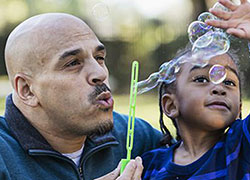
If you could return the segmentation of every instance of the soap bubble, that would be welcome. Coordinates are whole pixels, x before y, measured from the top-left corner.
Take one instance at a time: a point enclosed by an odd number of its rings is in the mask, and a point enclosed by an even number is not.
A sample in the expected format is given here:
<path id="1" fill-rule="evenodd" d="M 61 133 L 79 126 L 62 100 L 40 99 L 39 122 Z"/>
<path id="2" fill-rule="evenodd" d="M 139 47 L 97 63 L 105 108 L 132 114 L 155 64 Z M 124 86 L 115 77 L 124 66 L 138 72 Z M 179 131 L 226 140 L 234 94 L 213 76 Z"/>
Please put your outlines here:
<path id="1" fill-rule="evenodd" d="M 227 75 L 226 70 L 226 68 L 225 67 L 221 65 L 216 64 L 212 66 L 209 71 L 209 78 L 212 83 L 217 84 L 218 84 L 224 81 Z"/>
<path id="2" fill-rule="evenodd" d="M 158 85 L 159 74 L 160 73 L 156 72 L 152 74 L 145 80 L 141 81 L 137 83 L 137 93 L 140 94 L 141 94 L 150 90 L 154 88 Z"/>
<path id="3" fill-rule="evenodd" d="M 214 32 L 211 31 L 209 32 L 208 32 L 205 34 L 199 37 L 194 43 L 192 49 L 194 50 L 196 48 L 204 48 L 208 46 L 213 41 L 213 37 L 212 33 Z"/>
<path id="4" fill-rule="evenodd" d="M 198 21 L 204 22 L 205 24 L 206 20 L 213 20 L 218 18 L 212 14 L 208 12 L 204 12 L 202 13 L 198 16 Z"/>
<path id="5" fill-rule="evenodd" d="M 163 81 L 167 83 L 168 84 L 172 83 L 176 78 L 175 76 L 177 72 L 178 73 L 180 69 L 180 65 L 179 65 L 177 60 L 172 60 L 168 62 L 161 65 L 159 69 L 160 69 L 159 72 L 160 75 L 159 80 L 161 82 Z"/>
<path id="6" fill-rule="evenodd" d="M 92 11 L 93 16 L 98 20 L 101 21 L 105 20 L 109 15 L 110 13 L 108 6 L 104 3 L 100 2 L 93 6 Z"/>
<path id="7" fill-rule="evenodd" d="M 188 36 L 191 43 L 193 44 L 198 38 L 206 33 L 212 29 L 212 27 L 208 25 L 203 22 L 199 21 L 195 21 L 191 23 L 188 28 Z"/>
<path id="8" fill-rule="evenodd" d="M 198 50 L 200 51 L 192 52 L 192 56 L 190 58 L 189 62 L 196 66 L 203 67 L 205 67 L 208 63 L 209 60 L 213 55 L 208 52 L 205 50 Z"/>
<path id="9" fill-rule="evenodd" d="M 208 12 L 203 12 L 205 13 L 201 13 L 198 17 L 198 21 L 205 23 L 207 19 L 208 20 L 212 20 L 219 19 L 217 17 L 212 14 Z M 202 23 L 201 25 L 202 27 L 206 29 L 210 29 L 213 28 L 213 27 L 206 24 L 205 25 L 204 27 Z"/>
<path id="10" fill-rule="evenodd" d="M 217 31 L 213 32 L 207 33 L 206 34 L 197 39 L 193 45 L 192 50 L 193 51 L 199 51 L 203 48 L 206 53 L 207 51 L 207 55 L 204 56 L 211 56 L 220 55 L 225 53 L 229 50 L 230 46 L 230 42 L 225 33 L 221 32 L 216 32 Z"/>

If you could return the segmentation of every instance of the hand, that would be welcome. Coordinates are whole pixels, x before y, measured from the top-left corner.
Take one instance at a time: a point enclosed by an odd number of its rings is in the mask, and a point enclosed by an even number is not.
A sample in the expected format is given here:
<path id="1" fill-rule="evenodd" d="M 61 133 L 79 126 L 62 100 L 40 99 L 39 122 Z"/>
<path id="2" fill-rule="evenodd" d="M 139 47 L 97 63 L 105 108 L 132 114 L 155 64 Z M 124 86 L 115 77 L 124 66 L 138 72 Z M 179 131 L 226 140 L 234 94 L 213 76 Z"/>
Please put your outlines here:
<path id="1" fill-rule="evenodd" d="M 96 180 L 141 180 L 141 175 L 143 170 L 142 159 L 140 157 L 136 157 L 136 159 L 134 160 L 130 160 L 130 161 L 127 165 L 122 174 L 120 176 L 121 161 L 119 164 L 117 168 L 108 174 L 99 178 L 95 179 Z"/>
<path id="2" fill-rule="evenodd" d="M 236 5 L 231 2 L 228 0 L 219 0 L 220 3 L 232 11 L 230 12 L 225 11 L 218 9 L 210 9 L 209 11 L 216 16 L 222 20 L 208 20 L 205 22 L 209 25 L 221 28 L 227 29 L 227 33 L 234 35 L 240 38 L 244 38 L 250 40 L 250 3 L 246 0 L 241 0 L 241 4 L 240 5 Z"/>

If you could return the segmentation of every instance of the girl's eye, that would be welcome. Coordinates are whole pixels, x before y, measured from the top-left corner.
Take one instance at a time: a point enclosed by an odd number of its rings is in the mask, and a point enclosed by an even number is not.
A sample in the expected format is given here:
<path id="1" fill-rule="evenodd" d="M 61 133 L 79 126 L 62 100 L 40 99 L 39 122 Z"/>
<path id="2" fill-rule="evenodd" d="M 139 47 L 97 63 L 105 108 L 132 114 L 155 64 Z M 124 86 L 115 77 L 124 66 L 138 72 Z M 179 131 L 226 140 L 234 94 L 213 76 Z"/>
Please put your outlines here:
<path id="1" fill-rule="evenodd" d="M 232 86 L 236 86 L 236 85 L 233 81 L 229 80 L 225 80 L 224 83 L 225 85 Z"/>
<path id="2" fill-rule="evenodd" d="M 202 76 L 194 78 L 194 80 L 193 81 L 197 83 L 206 83 L 210 81 L 205 77 Z"/>
<path id="3" fill-rule="evenodd" d="M 80 64 L 79 60 L 77 59 L 67 64 L 66 67 L 70 67 L 75 66 Z"/>

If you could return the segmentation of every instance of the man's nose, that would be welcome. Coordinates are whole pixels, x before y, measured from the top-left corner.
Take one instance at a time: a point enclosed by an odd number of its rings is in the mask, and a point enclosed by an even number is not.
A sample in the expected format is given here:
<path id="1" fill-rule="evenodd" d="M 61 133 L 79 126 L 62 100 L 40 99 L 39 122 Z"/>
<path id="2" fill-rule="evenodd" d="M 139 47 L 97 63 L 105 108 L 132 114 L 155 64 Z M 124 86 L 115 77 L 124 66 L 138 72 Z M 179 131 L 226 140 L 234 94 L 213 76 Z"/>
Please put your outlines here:
<path id="1" fill-rule="evenodd" d="M 88 70 L 89 71 L 87 79 L 88 79 L 88 83 L 92 85 L 102 84 L 107 78 L 107 71 L 105 67 L 105 66 L 100 65 L 97 61 L 94 61 L 91 65 Z"/>
<path id="2" fill-rule="evenodd" d="M 212 89 L 211 90 L 211 94 L 214 95 L 220 95 L 225 96 L 226 94 L 226 92 L 224 88 L 221 84 L 217 84 L 219 85 L 214 85 Z"/>

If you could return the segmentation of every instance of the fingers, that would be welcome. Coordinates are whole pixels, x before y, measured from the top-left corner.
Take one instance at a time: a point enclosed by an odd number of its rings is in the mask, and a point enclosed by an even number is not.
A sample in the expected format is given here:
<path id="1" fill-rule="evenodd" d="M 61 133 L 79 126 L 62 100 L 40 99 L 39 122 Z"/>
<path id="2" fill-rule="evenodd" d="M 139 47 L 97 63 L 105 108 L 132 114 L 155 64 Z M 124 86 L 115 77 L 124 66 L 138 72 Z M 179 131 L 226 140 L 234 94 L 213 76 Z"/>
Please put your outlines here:
<path id="1" fill-rule="evenodd" d="M 247 0 L 240 0 L 241 4 L 247 3 Z"/>
<path id="2" fill-rule="evenodd" d="M 230 1 L 228 0 L 219 0 L 219 1 L 222 5 L 226 7 L 232 11 L 236 10 L 238 6 Z"/>
<path id="3" fill-rule="evenodd" d="M 227 31 L 227 33 L 234 35 L 240 38 L 246 38 L 246 32 L 244 30 L 240 29 L 233 28 L 229 28 Z"/>
<path id="4" fill-rule="evenodd" d="M 130 161 L 126 166 L 126 167 L 121 175 L 117 180 L 132 180 L 135 172 L 136 170 L 137 165 L 136 164 L 135 160 L 130 160 Z"/>
<path id="5" fill-rule="evenodd" d="M 130 160 L 130 161 L 127 165 L 125 169 L 119 178 L 116 179 L 119 180 L 141 180 L 141 176 L 143 171 L 142 159 L 140 157 L 136 157 L 136 159 L 134 160 Z"/>
<path id="6" fill-rule="evenodd" d="M 136 170 L 134 174 L 134 180 L 141 180 L 141 178 L 143 170 L 142 160 L 141 157 L 136 157 L 135 161 L 137 166 Z"/>
<path id="7" fill-rule="evenodd" d="M 230 19 L 232 17 L 232 13 L 230 12 L 224 11 L 219 9 L 213 8 L 212 8 L 208 10 L 210 11 L 210 12 L 217 17 L 221 19 L 226 20 Z"/>
<path id="8" fill-rule="evenodd" d="M 220 28 L 228 28 L 229 27 L 229 23 L 227 21 L 219 20 L 207 20 L 206 23 L 207 24 L 211 26 L 217 27 Z"/>

